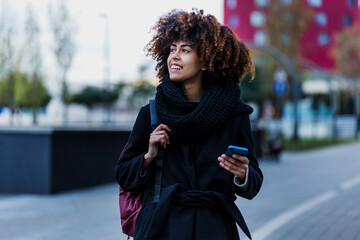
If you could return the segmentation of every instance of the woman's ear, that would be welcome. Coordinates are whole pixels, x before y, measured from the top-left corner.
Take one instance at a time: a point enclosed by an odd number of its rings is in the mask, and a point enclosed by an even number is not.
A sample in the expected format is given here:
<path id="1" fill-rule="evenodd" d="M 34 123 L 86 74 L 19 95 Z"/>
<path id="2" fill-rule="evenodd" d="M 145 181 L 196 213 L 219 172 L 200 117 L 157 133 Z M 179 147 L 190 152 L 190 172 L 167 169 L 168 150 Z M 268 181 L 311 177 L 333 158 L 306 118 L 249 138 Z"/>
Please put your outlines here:
<path id="1" fill-rule="evenodd" d="M 206 65 L 204 63 L 201 69 L 202 71 L 206 71 L 208 69 L 204 66 Z"/>

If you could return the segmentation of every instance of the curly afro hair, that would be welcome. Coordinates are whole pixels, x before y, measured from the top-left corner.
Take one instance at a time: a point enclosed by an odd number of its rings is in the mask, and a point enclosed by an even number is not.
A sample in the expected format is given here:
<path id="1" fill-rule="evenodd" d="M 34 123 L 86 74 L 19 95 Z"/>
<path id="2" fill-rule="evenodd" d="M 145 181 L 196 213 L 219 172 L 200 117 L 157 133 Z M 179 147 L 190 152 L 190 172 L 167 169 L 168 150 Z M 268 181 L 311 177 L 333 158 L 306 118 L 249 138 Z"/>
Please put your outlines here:
<path id="1" fill-rule="evenodd" d="M 170 47 L 173 42 L 179 40 L 186 41 L 196 47 L 201 61 L 204 63 L 205 73 L 211 83 L 222 83 L 230 79 L 239 83 L 244 78 L 246 74 L 250 73 L 253 80 L 255 73 L 255 69 L 251 58 L 249 49 L 244 44 L 229 27 L 220 24 L 214 16 L 210 15 L 205 15 L 203 10 L 194 9 L 190 12 L 175 9 L 162 17 L 158 21 L 152 29 L 155 31 L 155 35 L 145 48 L 148 56 L 151 56 L 157 62 L 156 69 L 158 71 L 157 76 L 161 79 L 168 74 L 167 59 L 170 53 Z"/>

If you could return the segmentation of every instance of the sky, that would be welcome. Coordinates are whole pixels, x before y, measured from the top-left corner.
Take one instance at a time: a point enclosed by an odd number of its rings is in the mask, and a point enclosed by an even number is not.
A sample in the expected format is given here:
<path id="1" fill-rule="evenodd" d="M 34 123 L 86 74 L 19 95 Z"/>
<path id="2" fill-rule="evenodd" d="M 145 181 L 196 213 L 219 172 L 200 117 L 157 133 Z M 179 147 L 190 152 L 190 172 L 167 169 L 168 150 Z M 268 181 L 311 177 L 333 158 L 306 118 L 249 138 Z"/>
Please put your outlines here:
<path id="1" fill-rule="evenodd" d="M 76 22 L 78 29 L 76 37 L 76 52 L 72 67 L 68 75 L 69 82 L 73 85 L 101 85 L 104 74 L 104 64 L 103 51 L 106 20 L 100 17 L 101 14 L 106 14 L 108 19 L 110 45 L 110 78 L 112 83 L 116 82 L 120 80 L 130 81 L 139 77 L 138 71 L 140 64 L 155 64 L 151 57 L 147 57 L 144 48 L 151 38 L 150 29 L 163 14 L 175 8 L 179 9 L 190 10 L 193 8 L 204 9 L 205 13 L 214 15 L 222 24 L 223 20 L 223 0 L 184 0 L 178 1 L 164 0 L 76 0 L 67 1 L 67 5 Z M 52 49 L 54 42 L 51 29 L 48 23 L 48 5 L 50 1 L 62 1 L 60 0 L 0 0 L 6 3 L 7 8 L 16 16 L 16 23 L 19 29 L 23 28 L 23 24 L 26 6 L 29 4 L 35 9 L 37 19 L 40 26 L 41 36 L 43 63 L 43 68 L 46 75 L 52 82 L 56 81 L 57 73 L 55 58 Z"/>

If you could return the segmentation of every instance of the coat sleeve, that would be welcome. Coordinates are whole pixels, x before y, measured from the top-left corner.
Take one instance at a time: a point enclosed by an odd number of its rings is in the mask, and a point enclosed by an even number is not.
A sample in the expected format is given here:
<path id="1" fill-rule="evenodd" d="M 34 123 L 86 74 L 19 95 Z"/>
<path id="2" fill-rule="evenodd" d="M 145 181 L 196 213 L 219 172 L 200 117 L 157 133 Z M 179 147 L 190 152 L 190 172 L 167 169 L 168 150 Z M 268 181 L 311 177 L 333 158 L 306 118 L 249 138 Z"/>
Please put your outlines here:
<path id="1" fill-rule="evenodd" d="M 149 108 L 147 104 L 147 106 L 141 108 L 136 120 L 132 131 L 129 138 L 128 142 L 118 160 L 117 164 L 115 168 L 115 177 L 117 181 L 124 190 L 127 191 L 143 186 L 147 181 L 149 177 L 148 170 L 145 176 L 141 171 L 141 169 L 144 158 L 145 153 L 148 151 L 149 139 L 151 131 L 150 124 Z"/>
<path id="2" fill-rule="evenodd" d="M 260 170 L 258 162 L 255 156 L 254 145 L 251 129 L 250 120 L 248 115 L 244 114 L 239 118 L 241 118 L 239 127 L 237 133 L 237 145 L 239 146 L 248 148 L 248 152 L 247 156 L 249 161 L 248 184 L 247 191 L 243 190 L 234 184 L 234 192 L 238 195 L 245 198 L 250 199 L 254 198 L 260 190 L 262 183 L 263 179 L 263 175 L 261 170 Z"/>

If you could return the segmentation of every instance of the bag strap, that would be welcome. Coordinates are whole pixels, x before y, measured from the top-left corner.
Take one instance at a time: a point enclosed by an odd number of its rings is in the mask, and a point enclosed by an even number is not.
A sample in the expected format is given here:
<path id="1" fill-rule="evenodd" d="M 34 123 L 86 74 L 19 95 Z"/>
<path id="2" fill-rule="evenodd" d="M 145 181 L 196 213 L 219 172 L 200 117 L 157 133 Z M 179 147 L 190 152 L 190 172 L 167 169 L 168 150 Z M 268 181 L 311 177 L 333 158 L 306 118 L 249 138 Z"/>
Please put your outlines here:
<path id="1" fill-rule="evenodd" d="M 158 151 L 156 159 L 156 172 L 155 177 L 154 196 L 154 203 L 158 203 L 160 199 L 161 191 L 161 186 L 163 167 L 163 148 L 159 145 Z M 150 99 L 149 101 L 150 109 L 151 125 L 154 130 L 158 125 L 159 125 L 155 105 L 155 99 Z"/>
<path id="2" fill-rule="evenodd" d="M 149 101 L 150 109 L 151 125 L 153 129 L 154 130 L 158 125 L 158 121 L 157 114 L 155 106 L 155 99 L 150 99 Z"/>

